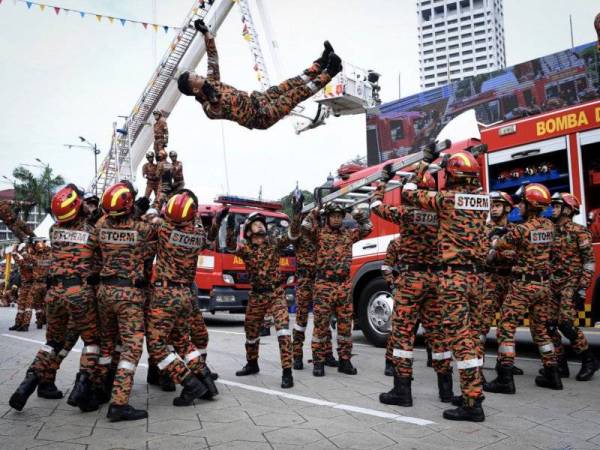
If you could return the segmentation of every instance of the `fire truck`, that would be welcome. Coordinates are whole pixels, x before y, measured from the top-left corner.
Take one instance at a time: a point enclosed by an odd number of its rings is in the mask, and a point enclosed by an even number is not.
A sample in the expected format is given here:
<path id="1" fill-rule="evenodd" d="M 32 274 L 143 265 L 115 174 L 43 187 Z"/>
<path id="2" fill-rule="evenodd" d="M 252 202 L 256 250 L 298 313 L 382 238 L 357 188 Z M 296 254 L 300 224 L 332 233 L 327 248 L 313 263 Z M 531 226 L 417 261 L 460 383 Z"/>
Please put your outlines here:
<path id="1" fill-rule="evenodd" d="M 209 229 L 216 214 L 228 206 L 229 210 L 222 222 L 213 246 L 198 256 L 196 276 L 194 288 L 197 294 L 198 304 L 202 310 L 213 313 L 218 312 L 244 313 L 247 305 L 250 288 L 248 276 L 243 262 L 235 253 L 236 246 L 242 236 L 242 225 L 249 214 L 256 212 L 263 214 L 267 219 L 268 233 L 273 236 L 286 234 L 289 224 L 289 217 L 281 211 L 282 207 L 280 202 L 259 200 L 234 196 L 220 196 L 211 204 L 200 205 L 198 212 L 205 229 Z M 292 247 L 283 250 L 280 260 L 280 267 L 286 299 L 289 306 L 295 302 L 295 277 L 296 263 Z"/>
<path id="2" fill-rule="evenodd" d="M 588 224 L 593 236 L 593 244 L 596 260 L 600 262 L 600 101 L 596 100 L 579 105 L 507 122 L 481 130 L 481 141 L 489 146 L 487 154 L 480 156 L 482 183 L 486 190 L 503 190 L 512 194 L 524 183 L 533 182 L 544 183 L 552 192 L 563 191 L 574 193 L 582 202 L 581 213 L 574 218 L 579 224 Z M 353 248 L 352 289 L 356 322 L 370 342 L 376 345 L 384 345 L 391 328 L 392 298 L 380 270 L 389 242 L 399 235 L 396 226 L 373 215 L 373 232 L 364 240 L 357 243 Z M 579 312 L 579 325 L 587 327 L 600 323 L 600 264 L 596 264 L 596 275 L 588 291 L 584 309 Z M 337 180 L 333 185 L 339 189 L 379 172 L 385 164 L 409 159 L 409 155 L 372 166 L 354 173 L 344 180 Z M 395 189 L 386 193 L 385 201 L 390 204 L 400 204 L 400 189 Z M 514 221 L 520 220 L 516 208 L 509 217 Z M 461 144 L 456 142 L 449 151 L 458 150 Z"/>

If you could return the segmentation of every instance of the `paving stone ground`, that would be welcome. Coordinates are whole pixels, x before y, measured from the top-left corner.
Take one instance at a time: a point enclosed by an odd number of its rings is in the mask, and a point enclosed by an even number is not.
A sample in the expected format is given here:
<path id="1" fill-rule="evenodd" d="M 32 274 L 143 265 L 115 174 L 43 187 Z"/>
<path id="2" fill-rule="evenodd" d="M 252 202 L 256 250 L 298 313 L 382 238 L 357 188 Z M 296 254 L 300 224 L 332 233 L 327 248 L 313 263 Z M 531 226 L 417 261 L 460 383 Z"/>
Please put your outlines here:
<path id="1" fill-rule="evenodd" d="M 359 331 L 354 333 L 356 341 L 354 362 L 360 373 L 354 377 L 342 375 L 328 368 L 326 378 L 314 378 L 307 363 L 308 345 L 305 350 L 305 370 L 294 372 L 296 387 L 290 390 L 281 390 L 278 348 L 275 336 L 263 338 L 261 345 L 260 374 L 240 379 L 233 374 L 245 361 L 242 321 L 227 317 L 208 322 L 210 331 L 209 365 L 221 375 L 220 394 L 215 401 L 200 401 L 192 407 L 178 408 L 172 406 L 173 393 L 166 393 L 146 384 L 146 354 L 141 358 L 130 403 L 149 410 L 149 419 L 127 423 L 110 423 L 106 418 L 106 405 L 96 412 L 83 414 L 66 404 L 66 400 L 43 400 L 33 395 L 23 411 L 17 412 L 8 407 L 8 398 L 22 379 L 26 369 L 44 338 L 44 331 L 32 330 L 27 333 L 8 332 L 15 313 L 14 308 L 0 308 L 0 449 L 103 449 L 337 449 L 484 449 L 488 450 L 511 449 L 600 449 L 600 376 L 587 383 L 565 380 L 565 390 L 556 392 L 536 388 L 533 381 L 540 364 L 533 353 L 517 361 L 527 374 L 516 378 L 518 393 L 514 396 L 488 395 L 484 405 L 488 420 L 480 424 L 447 422 L 440 415 L 447 406 L 437 400 L 434 372 L 425 367 L 425 351 L 417 350 L 413 388 L 414 408 L 392 407 L 378 403 L 378 394 L 391 388 L 391 379 L 383 375 L 383 350 L 368 345 Z M 72 351 L 58 374 L 57 385 L 68 395 L 77 371 L 78 354 Z M 494 377 L 492 370 L 485 370 L 488 378 Z M 575 363 L 570 366 L 573 373 L 579 368 Z M 491 367 L 493 360 L 489 358 L 486 365 Z"/>

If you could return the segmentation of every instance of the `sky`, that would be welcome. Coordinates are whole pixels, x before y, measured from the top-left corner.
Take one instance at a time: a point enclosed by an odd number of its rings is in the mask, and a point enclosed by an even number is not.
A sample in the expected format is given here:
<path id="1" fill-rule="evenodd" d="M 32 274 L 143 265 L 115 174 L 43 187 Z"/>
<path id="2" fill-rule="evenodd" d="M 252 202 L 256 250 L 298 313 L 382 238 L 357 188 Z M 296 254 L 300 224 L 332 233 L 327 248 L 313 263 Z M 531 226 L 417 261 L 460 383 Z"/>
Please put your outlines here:
<path id="1" fill-rule="evenodd" d="M 23 1 L 5 0 L 0 3 L 0 53 L 2 60 L 0 72 L 0 154 L 2 158 L 0 173 L 8 178 L 18 164 L 37 164 L 36 158 L 50 165 L 67 180 L 86 187 L 93 178 L 93 151 L 78 148 L 68 149 L 63 144 L 80 144 L 78 135 L 96 143 L 104 156 L 109 148 L 113 122 L 130 112 L 175 34 L 146 30 L 140 25 L 100 22 L 93 16 L 55 14 L 53 9 L 28 8 Z M 298 182 L 302 188 L 312 190 L 342 163 L 356 156 L 366 154 L 365 115 L 330 118 L 325 126 L 296 135 L 291 120 L 285 120 L 266 131 L 245 129 L 231 122 L 208 120 L 194 99 L 182 97 L 169 118 L 169 149 L 176 150 L 183 163 L 187 186 L 196 192 L 201 202 L 209 202 L 229 188 L 230 194 L 257 197 L 262 186 L 263 198 L 275 199 L 289 193 Z M 279 46 L 283 77 L 295 76 L 321 54 L 323 40 L 329 39 L 340 56 L 351 63 L 381 73 L 381 96 L 384 102 L 398 99 L 400 84 L 402 97 L 419 91 L 417 40 L 416 4 L 415 0 L 262 0 L 269 12 L 273 36 Z M 598 0 L 504 0 L 507 65 L 511 65 L 570 47 L 569 14 L 573 20 L 575 45 L 597 39 L 591 22 L 600 9 Z M 193 0 L 39 0 L 52 5 L 179 27 L 192 5 Z M 249 91 L 259 88 L 247 42 L 243 38 L 239 11 L 236 5 L 217 34 L 222 81 Z M 141 191 L 144 187 L 139 167 L 136 184 Z M 204 58 L 196 71 L 203 73 L 207 67 Z M 1 178 L 0 188 L 11 187 Z"/>

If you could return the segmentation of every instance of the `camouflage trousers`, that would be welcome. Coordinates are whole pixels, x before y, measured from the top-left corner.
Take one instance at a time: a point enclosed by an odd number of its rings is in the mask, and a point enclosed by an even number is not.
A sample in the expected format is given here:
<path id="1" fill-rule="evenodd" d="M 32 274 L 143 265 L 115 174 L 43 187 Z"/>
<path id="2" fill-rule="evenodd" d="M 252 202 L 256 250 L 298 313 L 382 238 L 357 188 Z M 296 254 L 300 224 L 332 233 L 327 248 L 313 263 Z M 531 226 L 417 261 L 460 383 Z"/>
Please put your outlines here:
<path id="1" fill-rule="evenodd" d="M 499 310 L 508 292 L 511 281 L 511 277 L 494 273 L 486 273 L 484 276 L 484 288 L 483 307 L 481 325 L 481 331 L 480 331 L 482 342 L 485 343 L 486 336 L 489 332 L 497 313 Z"/>
<path id="2" fill-rule="evenodd" d="M 56 372 L 62 361 L 68 354 L 80 336 L 84 343 L 80 359 L 80 370 L 92 378 L 98 360 L 100 351 L 97 332 L 96 313 L 92 289 L 86 286 L 78 285 L 66 288 L 59 284 L 49 288 L 46 298 L 48 324 L 46 334 L 46 343 L 38 352 L 30 368 L 39 376 L 40 380 L 47 382 L 53 382 L 56 376 Z"/>
<path id="3" fill-rule="evenodd" d="M 552 340 L 548 330 L 548 324 L 550 320 L 551 306 L 550 298 L 552 294 L 548 285 L 543 283 L 518 280 L 513 280 L 509 288 L 509 292 L 500 309 L 500 321 L 497 328 L 498 360 L 502 366 L 512 366 L 516 355 L 514 338 L 517 327 L 521 323 L 525 313 L 529 312 L 529 318 L 532 328 L 532 337 L 540 352 L 542 361 L 544 366 L 556 365 L 556 357 Z"/>
<path id="4" fill-rule="evenodd" d="M 291 333 L 289 329 L 289 317 L 286 302 L 282 288 L 277 288 L 275 291 L 262 293 L 258 293 L 251 291 L 246 311 L 244 327 L 246 336 L 246 344 L 245 344 L 247 360 L 254 360 L 258 359 L 260 338 L 259 333 L 265 315 L 270 309 L 274 316 L 276 332 L 279 344 L 280 356 L 282 368 L 292 368 L 292 358 Z"/>
<path id="5" fill-rule="evenodd" d="M 159 186 L 158 194 L 155 199 L 153 206 L 158 209 L 162 208 L 163 205 L 167 202 L 171 195 L 173 191 L 171 184 L 160 183 Z"/>
<path id="6" fill-rule="evenodd" d="M 32 306 L 35 311 L 36 317 L 36 324 L 41 325 L 46 324 L 46 309 L 45 300 L 47 289 L 47 285 L 45 280 L 43 281 L 35 281 L 32 285 L 31 289 L 30 294 L 32 298 Z"/>
<path id="7" fill-rule="evenodd" d="M 154 149 L 155 155 L 159 156 L 159 153 L 165 151 L 165 149 L 167 145 L 166 139 L 161 135 L 155 135 L 154 138 Z"/>
<path id="8" fill-rule="evenodd" d="M 201 369 L 205 367 L 207 355 L 207 350 L 209 339 L 208 329 L 207 328 L 201 311 L 197 303 L 197 299 L 191 295 L 190 299 L 191 307 L 191 313 L 189 319 L 189 335 L 193 346 L 197 348 L 201 355 L 201 359 L 199 362 L 201 366 Z"/>
<path id="9" fill-rule="evenodd" d="M 293 355 L 294 359 L 303 357 L 303 347 L 305 339 L 305 333 L 308 322 L 309 308 L 313 301 L 314 278 L 310 273 L 305 276 L 299 274 L 296 289 L 296 310 L 295 323 L 293 329 Z M 332 353 L 331 335 L 325 344 L 327 354 Z"/>
<path id="10" fill-rule="evenodd" d="M 147 180 L 146 182 L 146 186 L 144 196 L 145 197 L 149 199 L 153 192 L 155 200 L 158 196 L 159 192 L 159 181 L 157 180 Z"/>
<path id="11" fill-rule="evenodd" d="M 17 314 L 15 320 L 15 324 L 19 326 L 29 326 L 31 318 L 32 312 L 32 301 L 31 294 L 32 282 L 21 282 L 18 291 L 17 310 Z"/>
<path id="12" fill-rule="evenodd" d="M 556 283 L 552 282 L 552 296 L 549 300 L 549 332 L 555 348 L 556 357 L 562 357 L 565 352 L 562 342 L 561 334 L 562 332 L 570 342 L 573 349 L 578 355 L 589 348 L 588 342 L 583 332 L 575 323 L 578 316 L 577 310 L 573 302 L 575 292 L 575 288 L 570 286 L 566 283 Z"/>
<path id="13" fill-rule="evenodd" d="M 482 387 L 481 368 L 483 364 L 481 345 L 479 337 L 481 310 L 481 297 L 483 289 L 483 280 L 481 275 L 469 272 L 455 271 L 446 271 L 438 273 L 438 298 L 442 305 L 443 325 L 458 369 L 460 385 L 464 401 L 470 405 L 477 399 L 482 397 Z"/>
<path id="14" fill-rule="evenodd" d="M 350 293 L 350 281 L 336 282 L 321 280 L 316 280 L 314 286 L 314 305 L 313 309 L 314 321 L 314 326 L 311 346 L 313 355 L 313 361 L 324 363 L 327 352 L 327 342 L 331 340 L 330 323 L 331 314 L 335 314 L 337 321 L 337 351 L 339 358 L 349 360 L 352 355 L 352 339 L 353 305 Z"/>
<path id="15" fill-rule="evenodd" d="M 152 360 L 156 362 L 159 370 L 167 372 L 173 381 L 179 384 L 192 372 L 199 373 L 203 367 L 201 351 L 194 346 L 190 339 L 189 321 L 192 315 L 192 293 L 189 287 L 155 287 L 150 305 L 147 312 L 147 323 L 146 336 L 148 340 L 148 349 Z M 169 344 L 174 347 L 175 352 L 170 350 Z"/>
<path id="16" fill-rule="evenodd" d="M 129 397 L 133 384 L 134 375 L 141 355 L 144 338 L 144 293 L 141 288 L 116 286 L 106 284 L 101 284 L 98 290 L 98 313 L 100 317 L 101 329 L 101 353 L 99 363 L 99 378 L 103 380 L 109 370 L 116 344 L 116 337 L 120 338 L 122 349 L 112 389 L 111 403 L 117 405 L 124 405 L 128 403 Z"/>
<path id="17" fill-rule="evenodd" d="M 429 343 L 432 349 L 432 362 L 434 370 L 439 373 L 451 373 L 451 362 L 452 354 L 448 340 L 445 335 L 443 324 L 442 305 L 437 295 L 438 276 L 430 272 L 418 271 L 409 271 L 401 273 L 397 278 L 392 321 L 393 362 L 398 375 L 404 377 L 412 377 L 413 349 L 416 325 L 420 317 Z"/>

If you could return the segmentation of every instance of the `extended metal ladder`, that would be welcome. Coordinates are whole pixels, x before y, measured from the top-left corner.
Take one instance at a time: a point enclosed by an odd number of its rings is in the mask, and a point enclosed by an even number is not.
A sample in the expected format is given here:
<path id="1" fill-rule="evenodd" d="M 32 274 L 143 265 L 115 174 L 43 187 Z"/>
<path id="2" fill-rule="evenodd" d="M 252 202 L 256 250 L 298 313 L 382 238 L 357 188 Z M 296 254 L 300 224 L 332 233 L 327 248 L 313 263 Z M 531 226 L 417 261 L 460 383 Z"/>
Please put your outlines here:
<path id="1" fill-rule="evenodd" d="M 92 183 L 90 190 L 96 192 L 103 192 L 106 186 L 114 183 L 121 179 L 131 179 L 133 175 L 131 156 L 131 148 L 143 127 L 149 125 L 148 120 L 155 109 L 163 93 L 176 74 L 179 64 L 197 33 L 192 24 L 194 20 L 205 17 L 215 0 L 198 0 L 187 15 L 179 32 L 166 52 L 157 68 L 120 130 L 113 126 L 113 134 L 110 151 L 101 164 L 98 176 Z"/>
<path id="2" fill-rule="evenodd" d="M 242 18 L 243 26 L 243 37 L 248 43 L 254 59 L 257 78 L 261 86 L 261 90 L 264 91 L 271 86 L 265 59 L 260 45 L 256 28 L 252 16 L 248 0 L 237 0 Z"/>

